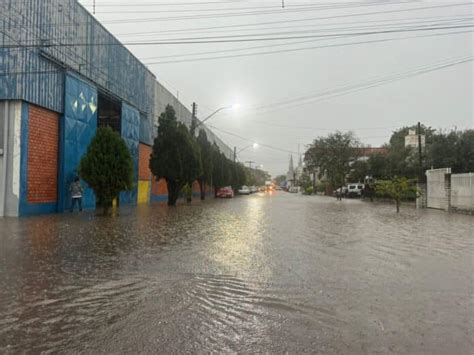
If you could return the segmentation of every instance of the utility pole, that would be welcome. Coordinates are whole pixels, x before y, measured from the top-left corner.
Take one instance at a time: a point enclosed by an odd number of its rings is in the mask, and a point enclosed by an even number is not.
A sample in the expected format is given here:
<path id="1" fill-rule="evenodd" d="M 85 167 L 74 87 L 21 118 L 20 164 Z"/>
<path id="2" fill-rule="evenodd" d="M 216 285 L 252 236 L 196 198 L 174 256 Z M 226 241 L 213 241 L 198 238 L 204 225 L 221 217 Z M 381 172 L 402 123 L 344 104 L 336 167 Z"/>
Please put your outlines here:
<path id="1" fill-rule="evenodd" d="M 282 8 L 285 8 L 285 0 L 282 0 Z"/>
<path id="2" fill-rule="evenodd" d="M 423 178 L 422 169 L 423 171 L 422 158 L 422 148 L 421 129 L 421 124 L 419 121 L 417 126 L 418 140 L 418 145 L 419 163 L 419 182 L 422 182 Z"/>
<path id="3" fill-rule="evenodd" d="M 234 146 L 234 150 L 233 159 L 234 163 L 236 163 L 237 153 L 237 148 L 238 147 Z"/>
<path id="4" fill-rule="evenodd" d="M 95 16 L 96 8 L 96 0 L 94 0 L 93 3 L 93 13 Z"/>
<path id="5" fill-rule="evenodd" d="M 195 132 L 197 125 L 197 104 L 194 102 L 193 101 L 192 108 L 192 120 L 191 124 L 190 133 L 191 133 L 194 138 L 196 132 Z"/>

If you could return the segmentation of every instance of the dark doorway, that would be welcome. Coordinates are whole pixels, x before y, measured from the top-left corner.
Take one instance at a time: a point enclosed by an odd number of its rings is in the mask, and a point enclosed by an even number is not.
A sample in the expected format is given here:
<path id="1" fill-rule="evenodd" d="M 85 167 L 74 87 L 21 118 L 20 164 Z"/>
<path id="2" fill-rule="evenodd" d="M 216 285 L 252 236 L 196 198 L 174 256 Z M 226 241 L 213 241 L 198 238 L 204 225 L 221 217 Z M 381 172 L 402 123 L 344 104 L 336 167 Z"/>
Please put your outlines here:
<path id="1" fill-rule="evenodd" d="M 121 103 L 117 100 L 113 99 L 109 96 L 99 93 L 98 98 L 98 127 L 108 126 L 114 130 L 120 133 L 121 127 Z"/>

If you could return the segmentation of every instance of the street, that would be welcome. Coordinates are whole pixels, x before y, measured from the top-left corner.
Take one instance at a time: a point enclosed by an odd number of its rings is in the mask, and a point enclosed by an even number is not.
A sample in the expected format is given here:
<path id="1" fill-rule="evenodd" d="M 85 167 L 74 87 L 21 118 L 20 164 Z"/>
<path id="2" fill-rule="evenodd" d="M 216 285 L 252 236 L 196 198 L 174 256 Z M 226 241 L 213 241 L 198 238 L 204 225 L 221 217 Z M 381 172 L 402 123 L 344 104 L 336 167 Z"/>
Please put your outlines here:
<path id="1" fill-rule="evenodd" d="M 180 204 L 174 208 L 158 204 L 120 210 L 120 215 L 112 218 L 98 217 L 92 212 L 0 220 L 0 353 L 34 352 L 137 353 L 232 352 L 348 353 L 355 354 L 392 353 L 469 354 L 474 350 L 474 220 L 472 216 L 451 214 L 433 210 L 419 210 L 403 205 L 398 216 L 394 206 L 353 200 L 337 201 L 333 198 L 277 192 L 271 195 L 262 193 L 225 200 L 194 201 L 191 205 Z"/>

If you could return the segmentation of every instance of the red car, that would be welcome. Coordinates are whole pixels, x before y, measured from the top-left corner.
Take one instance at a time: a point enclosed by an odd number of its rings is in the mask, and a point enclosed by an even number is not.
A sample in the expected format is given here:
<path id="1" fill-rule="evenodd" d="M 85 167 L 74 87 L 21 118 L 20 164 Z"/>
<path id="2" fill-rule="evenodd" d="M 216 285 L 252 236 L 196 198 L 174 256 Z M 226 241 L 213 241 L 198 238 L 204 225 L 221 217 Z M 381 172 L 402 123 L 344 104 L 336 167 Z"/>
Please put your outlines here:
<path id="1" fill-rule="evenodd" d="M 234 192 L 232 188 L 233 187 L 227 186 L 229 187 L 224 187 L 219 189 L 217 193 L 217 197 L 222 198 L 233 198 L 234 196 Z"/>

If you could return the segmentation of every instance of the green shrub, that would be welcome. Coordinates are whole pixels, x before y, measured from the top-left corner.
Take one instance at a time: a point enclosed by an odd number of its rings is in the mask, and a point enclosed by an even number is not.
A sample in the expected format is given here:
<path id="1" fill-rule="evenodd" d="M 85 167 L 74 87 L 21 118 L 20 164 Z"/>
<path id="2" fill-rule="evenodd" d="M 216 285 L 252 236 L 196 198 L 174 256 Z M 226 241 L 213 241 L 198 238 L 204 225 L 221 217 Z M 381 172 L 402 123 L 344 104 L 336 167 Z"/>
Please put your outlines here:
<path id="1" fill-rule="evenodd" d="M 117 197 L 120 192 L 133 189 L 133 161 L 127 145 L 120 135 L 109 127 L 100 127 L 97 131 L 79 165 L 79 174 L 88 184 L 94 191 L 98 201 L 98 205 L 104 208 L 104 215 L 112 205 L 113 199 Z"/>

